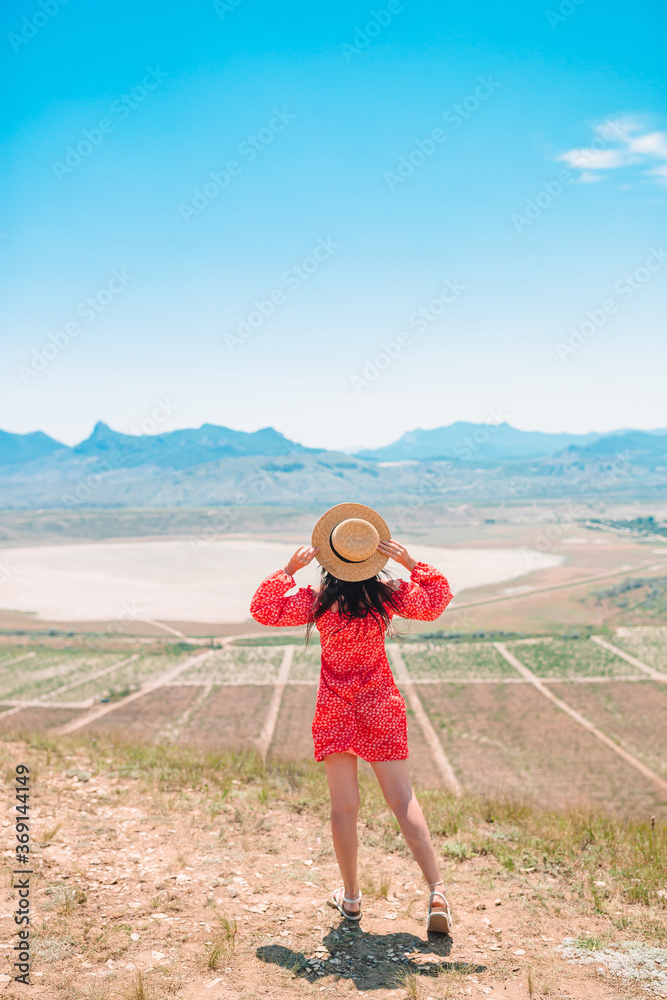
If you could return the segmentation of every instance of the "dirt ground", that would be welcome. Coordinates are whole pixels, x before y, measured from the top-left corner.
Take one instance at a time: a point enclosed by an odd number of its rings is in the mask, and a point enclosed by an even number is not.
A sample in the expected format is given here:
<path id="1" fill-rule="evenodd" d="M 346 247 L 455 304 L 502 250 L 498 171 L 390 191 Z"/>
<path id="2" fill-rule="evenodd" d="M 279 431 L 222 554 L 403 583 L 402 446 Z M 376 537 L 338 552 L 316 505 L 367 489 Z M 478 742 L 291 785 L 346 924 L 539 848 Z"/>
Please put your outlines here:
<path id="1" fill-rule="evenodd" d="M 326 807 L 296 770 L 286 791 L 241 763 L 223 791 L 203 782 L 195 759 L 177 780 L 155 782 L 140 756 L 116 759 L 108 746 L 70 743 L 41 748 L 18 740 L 0 744 L 3 766 L 2 827 L 5 867 L 0 915 L 3 952 L 0 997 L 32 996 L 36 1000 L 168 1000 L 363 996 L 420 1000 L 458 997 L 549 998 L 588 1000 L 647 997 L 647 993 L 590 965 L 569 965 L 554 948 L 566 938 L 630 939 L 644 918 L 641 905 L 624 902 L 612 875 L 600 869 L 593 897 L 582 886 L 581 874 L 537 862 L 512 871 L 492 854 L 460 851 L 442 834 L 435 835 L 454 917 L 454 936 L 426 935 L 424 920 L 427 899 L 421 877 L 388 812 L 366 793 L 360 823 L 360 868 L 364 893 L 362 925 L 348 924 L 326 901 L 340 881 L 331 843 Z M 16 892 L 10 885 L 13 853 L 13 767 L 21 761 L 30 764 L 32 785 L 33 945 L 32 985 L 28 990 L 10 981 Z"/>

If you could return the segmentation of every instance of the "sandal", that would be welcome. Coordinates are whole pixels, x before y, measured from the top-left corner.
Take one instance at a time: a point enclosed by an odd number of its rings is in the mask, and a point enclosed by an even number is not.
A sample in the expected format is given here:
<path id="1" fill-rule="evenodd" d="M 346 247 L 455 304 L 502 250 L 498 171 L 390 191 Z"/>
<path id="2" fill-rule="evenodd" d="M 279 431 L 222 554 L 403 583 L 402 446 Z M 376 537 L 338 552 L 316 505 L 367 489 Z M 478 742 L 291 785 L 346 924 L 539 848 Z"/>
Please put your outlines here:
<path id="1" fill-rule="evenodd" d="M 441 890 L 434 889 L 430 894 L 429 906 L 426 925 L 426 930 L 437 933 L 451 934 L 453 924 L 449 904 L 445 895 Z M 431 904 L 435 895 L 441 897 L 444 902 L 444 907 L 440 907 L 433 908 Z M 443 882 L 429 884 L 429 888 L 435 885 L 444 884 Z"/>
<path id="2" fill-rule="evenodd" d="M 342 915 L 347 919 L 355 921 L 359 921 L 361 917 L 361 906 L 357 912 L 349 912 L 345 907 L 345 902 L 351 903 L 356 902 L 361 902 L 362 894 L 360 889 L 356 897 L 349 897 L 345 895 L 344 887 L 333 891 L 330 901 L 330 904 L 337 908 Z"/>

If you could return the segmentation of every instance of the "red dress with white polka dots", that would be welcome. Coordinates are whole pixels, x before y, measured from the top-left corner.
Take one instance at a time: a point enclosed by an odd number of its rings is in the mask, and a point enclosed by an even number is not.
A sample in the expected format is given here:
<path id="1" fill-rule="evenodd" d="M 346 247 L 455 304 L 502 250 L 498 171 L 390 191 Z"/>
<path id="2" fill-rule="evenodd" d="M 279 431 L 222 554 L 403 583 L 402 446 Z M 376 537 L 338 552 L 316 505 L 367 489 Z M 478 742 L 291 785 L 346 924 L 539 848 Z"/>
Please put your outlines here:
<path id="1" fill-rule="evenodd" d="M 328 753 L 350 752 L 368 761 L 384 761 L 408 758 L 406 710 L 404 700 L 395 683 L 384 646 L 386 626 L 369 616 L 344 623 L 337 611 L 329 610 L 317 620 L 316 625 L 321 637 L 321 670 L 312 729 L 315 759 L 321 762 Z M 287 592 L 295 586 L 294 578 L 280 569 L 261 582 L 252 600 L 250 610 L 254 620 L 269 626 L 297 626 L 311 621 L 316 592 L 310 585 L 287 597 Z M 400 581 L 395 593 L 397 611 L 387 604 L 388 615 L 421 620 L 436 620 L 452 599 L 450 587 L 442 573 L 426 563 L 418 562 L 412 570 L 410 581 Z"/>

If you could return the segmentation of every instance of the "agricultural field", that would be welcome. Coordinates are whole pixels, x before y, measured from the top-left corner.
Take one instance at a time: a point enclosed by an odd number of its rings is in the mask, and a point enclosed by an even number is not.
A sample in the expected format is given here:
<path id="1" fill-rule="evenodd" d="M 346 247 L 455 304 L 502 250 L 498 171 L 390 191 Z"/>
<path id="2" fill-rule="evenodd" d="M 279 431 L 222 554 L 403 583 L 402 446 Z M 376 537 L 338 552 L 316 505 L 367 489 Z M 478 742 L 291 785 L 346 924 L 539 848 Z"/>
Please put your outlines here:
<path id="1" fill-rule="evenodd" d="M 72 692 L 91 677 L 106 671 L 112 671 L 115 666 L 127 661 L 131 654 L 88 652 L 61 650 L 53 651 L 41 648 L 17 654 L 14 649 L 0 661 L 0 701 L 48 698 L 61 689 L 66 688 Z M 73 694 L 65 700 L 83 700 Z M 104 689 L 104 682 L 100 676 L 100 690 Z"/>
<path id="2" fill-rule="evenodd" d="M 641 683 L 610 682 L 605 684 L 595 683 L 568 683 L 560 685 L 556 693 L 570 705 L 661 776 L 667 780 L 667 686 L 648 679 Z"/>
<path id="3" fill-rule="evenodd" d="M 540 678 L 568 678 L 601 677 L 605 678 L 624 677 L 641 675 L 641 671 L 620 657 L 587 639 L 579 639 L 565 640 L 553 638 L 540 640 L 520 640 L 507 643 L 507 648 L 527 667 Z"/>
<path id="4" fill-rule="evenodd" d="M 615 646 L 638 659 L 647 665 L 663 673 L 667 673 L 667 628 L 663 627 L 620 628 L 612 640 Z"/>
<path id="5" fill-rule="evenodd" d="M 491 643 L 480 642 L 470 643 L 442 643 L 416 644 L 401 647 L 403 658 L 413 679 L 418 680 L 429 680 L 452 681 L 471 679 L 482 679 L 516 677 L 516 672 Z"/>
<path id="6" fill-rule="evenodd" d="M 51 695 L 48 700 L 55 705 L 61 702 L 75 701 L 88 701 L 92 704 L 103 699 L 114 699 L 138 690 L 144 685 L 154 681 L 178 665 L 188 654 L 155 651 L 146 653 L 138 653 L 116 662 L 115 666 L 103 675 L 87 681 L 79 680 L 75 686 L 60 690 Z"/>
<path id="7" fill-rule="evenodd" d="M 104 699 L 122 696 L 138 689 L 169 671 L 188 656 L 187 648 L 159 646 L 155 648 L 136 647 L 120 652 L 101 652 L 97 650 L 67 649 L 50 650 L 43 646 L 19 654 L 14 647 L 10 656 L 5 649 L 0 665 L 0 702 L 5 703 L 27 700 L 48 702 L 53 704 L 72 703 L 93 704 Z"/>
<path id="8" fill-rule="evenodd" d="M 444 683 L 430 686 L 421 693 L 424 707 L 463 787 L 480 795 L 495 795 L 527 801 L 542 801 L 558 808 L 577 802 L 581 805 L 591 801 L 618 814 L 645 815 L 658 808 L 658 802 L 649 783 L 589 733 L 542 696 L 532 685 L 498 683 L 469 685 Z"/>
<path id="9" fill-rule="evenodd" d="M 395 643 L 408 674 L 394 673 L 406 700 L 411 765 L 415 782 L 421 788 L 447 787 L 446 761 L 463 791 L 563 805 L 597 803 L 623 815 L 667 815 L 667 688 L 664 683 L 588 638 L 545 636 L 504 642 L 434 640 Z M 253 638 L 179 642 L 155 639 L 115 640 L 75 638 L 32 641 L 15 637 L 0 646 L 0 724 L 4 734 L 50 731 L 115 734 L 166 745 L 177 743 L 210 749 L 256 750 L 266 759 L 301 760 L 312 758 L 311 729 L 320 664 L 320 647 L 317 640 L 305 649 L 302 635 L 280 633 L 262 644 Z M 636 627 L 606 634 L 606 640 L 656 669 L 664 666 L 667 649 L 667 628 Z M 538 679 L 535 683 L 503 655 L 504 648 Z"/>
<path id="10" fill-rule="evenodd" d="M 237 685 L 260 684 L 271 684 L 275 683 L 284 652 L 280 647 L 235 647 L 231 649 L 218 649 L 202 662 L 185 671 L 179 678 L 180 682 L 195 683 L 208 683 Z"/>
<path id="11" fill-rule="evenodd" d="M 319 645 L 313 646 L 309 643 L 308 648 L 304 648 L 302 643 L 295 649 L 290 676 L 290 680 L 294 682 L 310 682 L 315 683 L 319 680 L 320 666 L 321 650 Z"/>

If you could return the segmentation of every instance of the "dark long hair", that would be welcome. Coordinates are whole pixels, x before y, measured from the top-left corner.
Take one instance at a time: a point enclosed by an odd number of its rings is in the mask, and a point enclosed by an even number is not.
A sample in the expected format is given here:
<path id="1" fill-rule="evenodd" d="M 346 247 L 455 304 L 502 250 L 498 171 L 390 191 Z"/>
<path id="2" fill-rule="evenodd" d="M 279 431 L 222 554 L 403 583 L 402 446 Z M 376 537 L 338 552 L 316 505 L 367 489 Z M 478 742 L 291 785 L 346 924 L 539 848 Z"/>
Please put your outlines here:
<path id="1" fill-rule="evenodd" d="M 306 627 L 306 646 L 317 620 L 337 602 L 337 609 L 342 621 L 337 631 L 343 628 L 354 619 L 361 619 L 371 616 L 381 629 L 383 623 L 394 635 L 396 631 L 391 624 L 391 616 L 386 606 L 398 612 L 400 609 L 395 597 L 394 579 L 387 570 L 382 570 L 380 574 L 362 581 L 345 581 L 337 579 L 322 567 L 320 589 L 313 607 L 312 616 Z"/>

